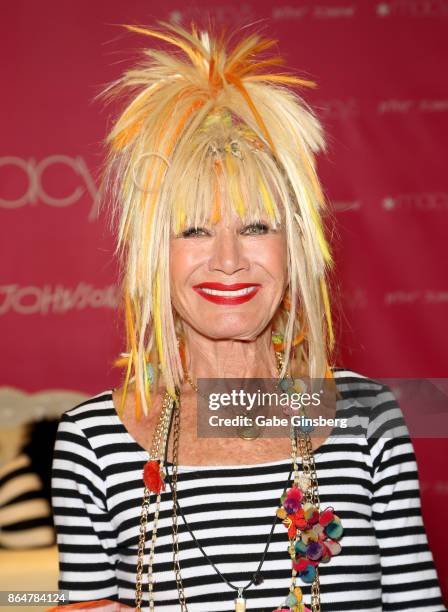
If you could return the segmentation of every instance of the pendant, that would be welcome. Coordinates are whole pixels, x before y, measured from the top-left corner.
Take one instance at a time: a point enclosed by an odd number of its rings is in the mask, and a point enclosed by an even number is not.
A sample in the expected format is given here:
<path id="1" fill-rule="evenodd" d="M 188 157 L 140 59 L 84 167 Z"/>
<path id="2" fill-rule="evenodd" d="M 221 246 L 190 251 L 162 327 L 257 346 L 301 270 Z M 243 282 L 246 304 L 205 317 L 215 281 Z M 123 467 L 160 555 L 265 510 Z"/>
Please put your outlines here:
<path id="1" fill-rule="evenodd" d="M 243 439 L 250 440 L 258 438 L 260 435 L 260 428 L 255 424 L 252 419 L 251 424 L 244 426 L 239 427 L 237 430 L 238 436 Z"/>
<path id="2" fill-rule="evenodd" d="M 144 466 L 143 476 L 144 484 L 151 492 L 159 494 L 160 492 L 165 490 L 165 484 L 164 480 L 165 474 L 160 468 L 160 461 L 152 460 L 148 460 Z"/>
<path id="3" fill-rule="evenodd" d="M 235 604 L 235 612 L 246 612 L 246 600 L 242 597 L 243 589 L 241 588 L 242 589 L 238 589 L 238 595 L 236 599 L 234 600 Z"/>

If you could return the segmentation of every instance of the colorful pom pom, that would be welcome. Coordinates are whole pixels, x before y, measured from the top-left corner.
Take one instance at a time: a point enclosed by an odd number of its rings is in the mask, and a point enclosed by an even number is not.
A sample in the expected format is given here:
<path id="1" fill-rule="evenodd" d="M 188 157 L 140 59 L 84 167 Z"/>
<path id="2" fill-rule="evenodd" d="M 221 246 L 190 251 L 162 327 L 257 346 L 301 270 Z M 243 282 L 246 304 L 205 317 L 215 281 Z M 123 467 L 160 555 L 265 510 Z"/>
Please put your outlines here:
<path id="1" fill-rule="evenodd" d="M 323 553 L 321 559 L 320 558 L 320 563 L 327 563 L 331 560 L 332 556 L 331 552 L 328 547 L 327 543 L 323 543 Z"/>
<path id="2" fill-rule="evenodd" d="M 319 521 L 320 525 L 324 526 L 324 527 L 330 523 L 333 520 L 334 516 L 334 512 L 332 508 L 329 508 L 324 511 L 320 514 Z"/>
<path id="3" fill-rule="evenodd" d="M 307 548 L 306 555 L 309 559 L 317 561 L 317 560 L 321 559 L 323 552 L 323 547 L 322 543 L 318 542 L 312 542 L 308 544 Z"/>
<path id="4" fill-rule="evenodd" d="M 283 505 L 283 509 L 284 508 L 287 514 L 293 514 L 297 512 L 299 510 L 300 506 L 300 502 L 293 498 L 288 498 L 284 501 Z"/>
<path id="5" fill-rule="evenodd" d="M 328 537 L 334 540 L 337 540 L 341 538 L 343 533 L 343 528 L 339 518 L 334 516 L 333 520 L 325 527 L 325 531 Z"/>
<path id="6" fill-rule="evenodd" d="M 341 553 L 341 546 L 339 542 L 331 540 L 330 539 L 327 543 L 326 541 L 326 546 L 329 550 L 331 556 L 335 556 Z"/>
<path id="7" fill-rule="evenodd" d="M 310 565 L 310 561 L 306 558 L 304 557 L 300 557 L 302 558 L 298 558 L 298 560 L 293 562 L 293 566 L 295 571 L 300 572 L 305 571 L 306 568 Z"/>
<path id="8" fill-rule="evenodd" d="M 311 542 L 317 542 L 319 539 L 319 537 L 313 529 L 311 528 L 303 532 L 302 537 L 304 541 L 307 545 Z"/>
<path id="9" fill-rule="evenodd" d="M 308 503 L 306 503 L 303 507 L 305 515 L 306 520 L 307 519 L 308 523 L 313 524 L 317 523 L 319 519 L 319 513 L 317 509 L 317 507 L 312 504 Z"/>
<path id="10" fill-rule="evenodd" d="M 327 537 L 324 530 L 324 527 L 318 523 L 313 526 L 312 530 L 315 535 L 316 533 L 316 540 L 314 541 L 324 541 Z"/>
<path id="11" fill-rule="evenodd" d="M 302 501 L 303 497 L 303 492 L 296 486 L 292 486 L 287 492 L 287 498 L 290 499 L 296 500 L 298 503 Z"/>
<path id="12" fill-rule="evenodd" d="M 314 565 L 310 564 L 302 571 L 298 572 L 299 577 L 306 583 L 308 583 L 308 584 L 313 582 L 316 575 L 316 568 Z"/>
<path id="13" fill-rule="evenodd" d="M 307 546 L 303 541 L 302 539 L 298 539 L 295 543 L 294 548 L 296 553 L 301 555 L 305 555 L 306 554 Z"/>

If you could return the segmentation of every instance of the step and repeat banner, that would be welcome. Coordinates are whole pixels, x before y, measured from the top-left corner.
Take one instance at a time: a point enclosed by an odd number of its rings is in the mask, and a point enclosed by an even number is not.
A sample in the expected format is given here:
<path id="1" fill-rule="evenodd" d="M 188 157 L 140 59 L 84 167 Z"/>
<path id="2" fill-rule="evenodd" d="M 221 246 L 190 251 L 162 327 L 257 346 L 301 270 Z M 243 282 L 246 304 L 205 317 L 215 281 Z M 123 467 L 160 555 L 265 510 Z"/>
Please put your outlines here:
<path id="1" fill-rule="evenodd" d="M 23 393 L 66 391 L 91 395 L 118 384 L 120 373 L 111 365 L 125 345 L 122 321 L 118 316 L 117 267 L 114 257 L 114 239 L 103 209 L 99 209 L 98 180 L 102 157 L 101 142 L 111 124 L 113 109 L 94 100 L 95 95 L 139 57 L 139 50 L 155 41 L 127 32 L 119 23 L 154 25 L 158 18 L 188 26 L 192 19 L 205 26 L 209 17 L 232 32 L 246 24 L 258 24 L 266 35 L 276 38 L 287 68 L 318 82 L 318 88 L 301 92 L 324 123 L 329 151 L 319 159 L 319 172 L 337 223 L 333 241 L 337 269 L 336 298 L 341 305 L 335 313 L 339 364 L 369 377 L 412 378 L 447 378 L 447 264 L 448 192 L 446 162 L 448 135 L 447 51 L 448 0 L 322 1 L 197 2 L 134 0 L 131 4 L 122 0 L 34 0 L 2 1 L 1 37 L 0 246 L 0 317 L 2 344 L 1 383 L 16 398 L 18 411 Z M 445 437 L 418 437 L 414 440 L 419 465 L 424 513 L 429 537 L 444 588 L 448 592 L 447 534 L 440 529 L 448 506 L 447 441 Z"/>

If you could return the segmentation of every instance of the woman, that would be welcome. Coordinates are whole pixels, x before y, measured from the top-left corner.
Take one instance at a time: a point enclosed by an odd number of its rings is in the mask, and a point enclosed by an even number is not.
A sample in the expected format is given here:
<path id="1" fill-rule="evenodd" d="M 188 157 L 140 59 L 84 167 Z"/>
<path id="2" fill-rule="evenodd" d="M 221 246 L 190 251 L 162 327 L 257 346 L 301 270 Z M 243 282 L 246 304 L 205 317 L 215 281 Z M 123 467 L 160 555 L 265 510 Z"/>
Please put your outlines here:
<path id="1" fill-rule="evenodd" d="M 266 72 L 282 60 L 264 54 L 276 42 L 251 34 L 231 48 L 215 35 L 163 24 L 157 31 L 127 25 L 130 30 L 165 41 L 177 50 L 171 53 L 146 49 L 146 60 L 104 91 L 108 97 L 124 91 L 133 94 L 109 134 L 104 186 L 110 191 L 117 228 L 128 350 L 117 363 L 127 368 L 122 387 L 101 393 L 65 413 L 59 427 L 53 466 L 53 504 L 60 556 L 60 589 L 69 589 L 71 601 L 114 600 L 141 609 L 205 611 L 343 610 L 444 610 L 421 517 L 416 466 L 411 443 L 407 437 L 380 437 L 377 430 L 400 412 L 390 389 L 360 374 L 332 365 L 334 342 L 328 284 L 332 258 L 323 227 L 324 198 L 315 170 L 315 153 L 325 148 L 321 125 L 292 87 L 315 84 L 282 72 Z M 198 387 L 204 379 L 273 379 L 297 385 L 306 376 L 333 384 L 338 392 L 338 415 L 352 415 L 355 408 L 367 424 L 363 434 L 341 437 L 326 429 L 290 428 L 288 436 L 265 437 L 252 423 L 236 430 L 237 437 L 199 437 L 198 402 L 205 392 Z"/>

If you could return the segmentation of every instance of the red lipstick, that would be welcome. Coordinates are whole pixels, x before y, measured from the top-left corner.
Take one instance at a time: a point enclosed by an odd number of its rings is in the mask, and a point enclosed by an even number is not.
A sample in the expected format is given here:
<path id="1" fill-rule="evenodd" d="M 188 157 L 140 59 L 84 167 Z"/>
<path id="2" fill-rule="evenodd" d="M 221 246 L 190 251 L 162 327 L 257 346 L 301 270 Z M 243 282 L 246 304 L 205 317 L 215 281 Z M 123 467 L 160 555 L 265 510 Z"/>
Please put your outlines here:
<path id="1" fill-rule="evenodd" d="M 254 297 L 261 287 L 260 283 L 242 283 L 226 284 L 215 282 L 203 282 L 192 287 L 197 293 L 209 301 L 217 304 L 226 305 L 237 305 L 248 301 Z"/>

